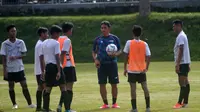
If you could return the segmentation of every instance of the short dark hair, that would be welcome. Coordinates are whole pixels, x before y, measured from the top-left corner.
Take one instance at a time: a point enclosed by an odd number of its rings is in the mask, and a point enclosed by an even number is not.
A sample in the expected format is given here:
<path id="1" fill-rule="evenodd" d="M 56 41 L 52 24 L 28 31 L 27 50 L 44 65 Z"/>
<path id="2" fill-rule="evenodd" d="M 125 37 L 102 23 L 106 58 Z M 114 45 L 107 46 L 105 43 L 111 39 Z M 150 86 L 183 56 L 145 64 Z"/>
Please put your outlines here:
<path id="1" fill-rule="evenodd" d="M 102 20 L 101 25 L 105 25 L 109 27 L 110 29 L 111 25 L 109 21 L 103 21 Z"/>
<path id="2" fill-rule="evenodd" d="M 64 33 L 65 33 L 72 29 L 74 26 L 72 22 L 64 22 L 62 25 L 62 29 Z"/>
<path id="3" fill-rule="evenodd" d="M 182 21 L 178 19 L 176 20 L 175 21 L 174 19 L 173 24 L 178 25 L 179 23 L 182 27 L 183 25 L 183 21 Z"/>
<path id="4" fill-rule="evenodd" d="M 141 36 L 142 31 L 142 27 L 138 25 L 134 25 L 132 30 L 133 34 L 137 37 Z"/>
<path id="5" fill-rule="evenodd" d="M 37 31 L 37 33 L 40 37 L 42 33 L 44 33 L 48 32 L 48 29 L 44 27 L 39 27 Z"/>
<path id="6" fill-rule="evenodd" d="M 6 28 L 6 31 L 9 32 L 10 30 L 11 29 L 17 27 L 13 24 L 10 24 L 12 25 L 8 25 Z"/>
<path id="7" fill-rule="evenodd" d="M 62 32 L 62 28 L 57 25 L 52 25 L 51 29 L 50 30 L 51 35 L 52 34 L 56 32 L 57 33 L 58 33 Z"/>

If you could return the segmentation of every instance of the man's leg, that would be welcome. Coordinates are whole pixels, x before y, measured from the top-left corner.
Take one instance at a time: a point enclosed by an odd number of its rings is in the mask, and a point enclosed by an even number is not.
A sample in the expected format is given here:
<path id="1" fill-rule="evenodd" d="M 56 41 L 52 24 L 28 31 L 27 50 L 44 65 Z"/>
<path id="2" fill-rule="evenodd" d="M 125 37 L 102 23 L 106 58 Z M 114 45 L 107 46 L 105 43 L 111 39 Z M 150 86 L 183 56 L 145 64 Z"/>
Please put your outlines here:
<path id="1" fill-rule="evenodd" d="M 116 104 L 118 92 L 117 84 L 111 84 L 112 90 L 112 102 L 113 100 L 112 104 Z"/>
<path id="2" fill-rule="evenodd" d="M 69 102 L 70 100 L 68 94 L 66 90 L 66 84 L 62 84 L 58 87 L 60 87 L 61 95 L 63 102 L 64 102 L 65 110 L 68 111 L 70 110 L 70 106 Z"/>
<path id="3" fill-rule="evenodd" d="M 43 108 L 47 111 L 51 110 L 50 109 L 49 107 L 50 99 L 50 95 L 52 88 L 53 87 L 48 87 L 48 85 L 45 89 L 45 90 L 43 94 Z"/>
<path id="4" fill-rule="evenodd" d="M 187 77 L 183 76 L 179 76 L 178 81 L 179 79 L 180 91 L 178 102 L 180 104 L 182 104 L 183 99 L 184 101 L 184 96 L 186 96 L 186 81 Z"/>
<path id="5" fill-rule="evenodd" d="M 137 108 L 136 95 L 136 83 L 131 83 L 130 81 L 129 85 L 130 83 L 131 96 L 131 98 L 132 110 L 136 110 Z"/>
<path id="6" fill-rule="evenodd" d="M 41 105 L 42 103 L 42 98 L 43 94 L 42 96 L 44 88 L 42 84 L 38 84 L 38 86 L 36 94 L 37 110 L 40 109 L 42 109 Z"/>
<path id="7" fill-rule="evenodd" d="M 9 92 L 10 98 L 12 102 L 13 105 L 16 105 L 15 93 L 14 89 L 15 83 L 12 81 L 8 81 L 9 88 Z"/>
<path id="8" fill-rule="evenodd" d="M 32 103 L 30 95 L 26 81 L 25 79 L 24 81 L 22 81 L 20 82 L 22 89 L 23 94 L 28 104 L 29 105 L 33 104 Z"/>
<path id="9" fill-rule="evenodd" d="M 105 105 L 108 105 L 107 95 L 106 84 L 100 84 L 100 93 L 103 101 Z"/>
<path id="10" fill-rule="evenodd" d="M 190 91 L 190 84 L 187 76 L 186 81 L 186 93 L 184 99 L 184 104 L 188 104 L 188 100 Z"/>
<path id="11" fill-rule="evenodd" d="M 142 82 L 141 85 L 144 92 L 145 99 L 146 103 L 146 108 L 149 109 L 150 107 L 150 98 L 149 91 L 147 86 L 147 82 L 145 81 L 146 82 Z"/>

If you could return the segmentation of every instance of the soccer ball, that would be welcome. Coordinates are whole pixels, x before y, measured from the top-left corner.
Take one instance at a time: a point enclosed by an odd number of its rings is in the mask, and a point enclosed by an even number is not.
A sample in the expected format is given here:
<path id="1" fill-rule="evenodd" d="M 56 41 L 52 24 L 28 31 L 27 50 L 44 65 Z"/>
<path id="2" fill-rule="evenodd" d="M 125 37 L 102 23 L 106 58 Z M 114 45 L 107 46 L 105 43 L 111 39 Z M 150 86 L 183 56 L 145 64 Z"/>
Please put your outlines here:
<path id="1" fill-rule="evenodd" d="M 114 44 L 109 44 L 106 48 L 106 52 L 108 53 L 112 53 L 117 52 L 118 49 L 116 45 Z"/>

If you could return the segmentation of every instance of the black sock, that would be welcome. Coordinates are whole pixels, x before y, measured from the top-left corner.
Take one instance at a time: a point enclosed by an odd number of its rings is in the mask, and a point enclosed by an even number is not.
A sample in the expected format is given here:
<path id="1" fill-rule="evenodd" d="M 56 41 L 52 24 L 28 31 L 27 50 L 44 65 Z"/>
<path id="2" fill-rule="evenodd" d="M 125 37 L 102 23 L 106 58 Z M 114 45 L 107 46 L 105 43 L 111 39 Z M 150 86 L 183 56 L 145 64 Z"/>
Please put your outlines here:
<path id="1" fill-rule="evenodd" d="M 135 109 L 137 109 L 136 103 L 136 99 L 132 99 L 131 102 L 133 111 Z"/>
<path id="2" fill-rule="evenodd" d="M 41 109 L 42 97 L 42 91 L 37 91 L 36 94 L 36 99 L 37 105 L 37 109 Z"/>
<path id="3" fill-rule="evenodd" d="M 182 86 L 180 89 L 180 93 L 178 103 L 181 104 L 183 100 L 185 95 L 185 91 L 186 87 Z"/>
<path id="4" fill-rule="evenodd" d="M 69 90 L 67 90 L 68 95 L 69 99 L 69 106 L 71 110 L 71 105 L 73 98 L 73 91 Z"/>
<path id="5" fill-rule="evenodd" d="M 44 101 L 43 99 L 43 107 L 45 110 L 49 110 L 50 97 L 50 93 L 44 92 L 43 97 Z"/>
<path id="6" fill-rule="evenodd" d="M 13 90 L 9 90 L 9 92 L 10 98 L 14 106 L 16 104 L 15 95 L 15 91 Z"/>
<path id="7" fill-rule="evenodd" d="M 146 104 L 146 108 L 150 108 L 150 97 L 145 97 Z"/>
<path id="8" fill-rule="evenodd" d="M 70 101 L 68 93 L 66 92 L 68 91 L 62 91 L 61 96 L 63 96 L 63 100 L 65 108 L 65 110 L 70 110 L 69 99 Z"/>
<path id="9" fill-rule="evenodd" d="M 184 100 L 184 104 L 188 104 L 188 100 L 190 91 L 190 84 L 188 84 L 187 83 L 186 88 L 185 92 L 186 90 Z"/>
<path id="10" fill-rule="evenodd" d="M 29 91 L 28 89 L 23 89 L 23 94 L 29 106 L 30 105 L 32 104 L 32 103 Z"/>
<path id="11" fill-rule="evenodd" d="M 59 104 L 59 106 L 63 107 L 62 106 L 63 100 L 63 96 L 61 92 L 61 94 Z"/>
<path id="12" fill-rule="evenodd" d="M 113 105 L 114 104 L 115 104 L 117 100 L 117 98 L 112 98 Z"/>
<path id="13" fill-rule="evenodd" d="M 104 102 L 104 104 L 108 105 L 108 100 L 106 99 L 102 101 Z"/>

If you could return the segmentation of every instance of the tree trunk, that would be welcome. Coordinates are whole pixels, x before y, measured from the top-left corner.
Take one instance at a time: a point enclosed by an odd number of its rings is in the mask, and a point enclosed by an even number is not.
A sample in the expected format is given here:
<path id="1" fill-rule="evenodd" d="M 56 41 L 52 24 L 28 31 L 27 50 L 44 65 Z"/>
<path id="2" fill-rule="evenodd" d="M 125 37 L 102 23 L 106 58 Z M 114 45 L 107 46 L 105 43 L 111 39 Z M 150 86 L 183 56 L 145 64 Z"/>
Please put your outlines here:
<path id="1" fill-rule="evenodd" d="M 150 6 L 150 0 L 140 0 L 139 6 L 140 8 L 139 7 L 139 12 L 140 16 L 144 17 L 149 15 L 151 11 Z"/>

